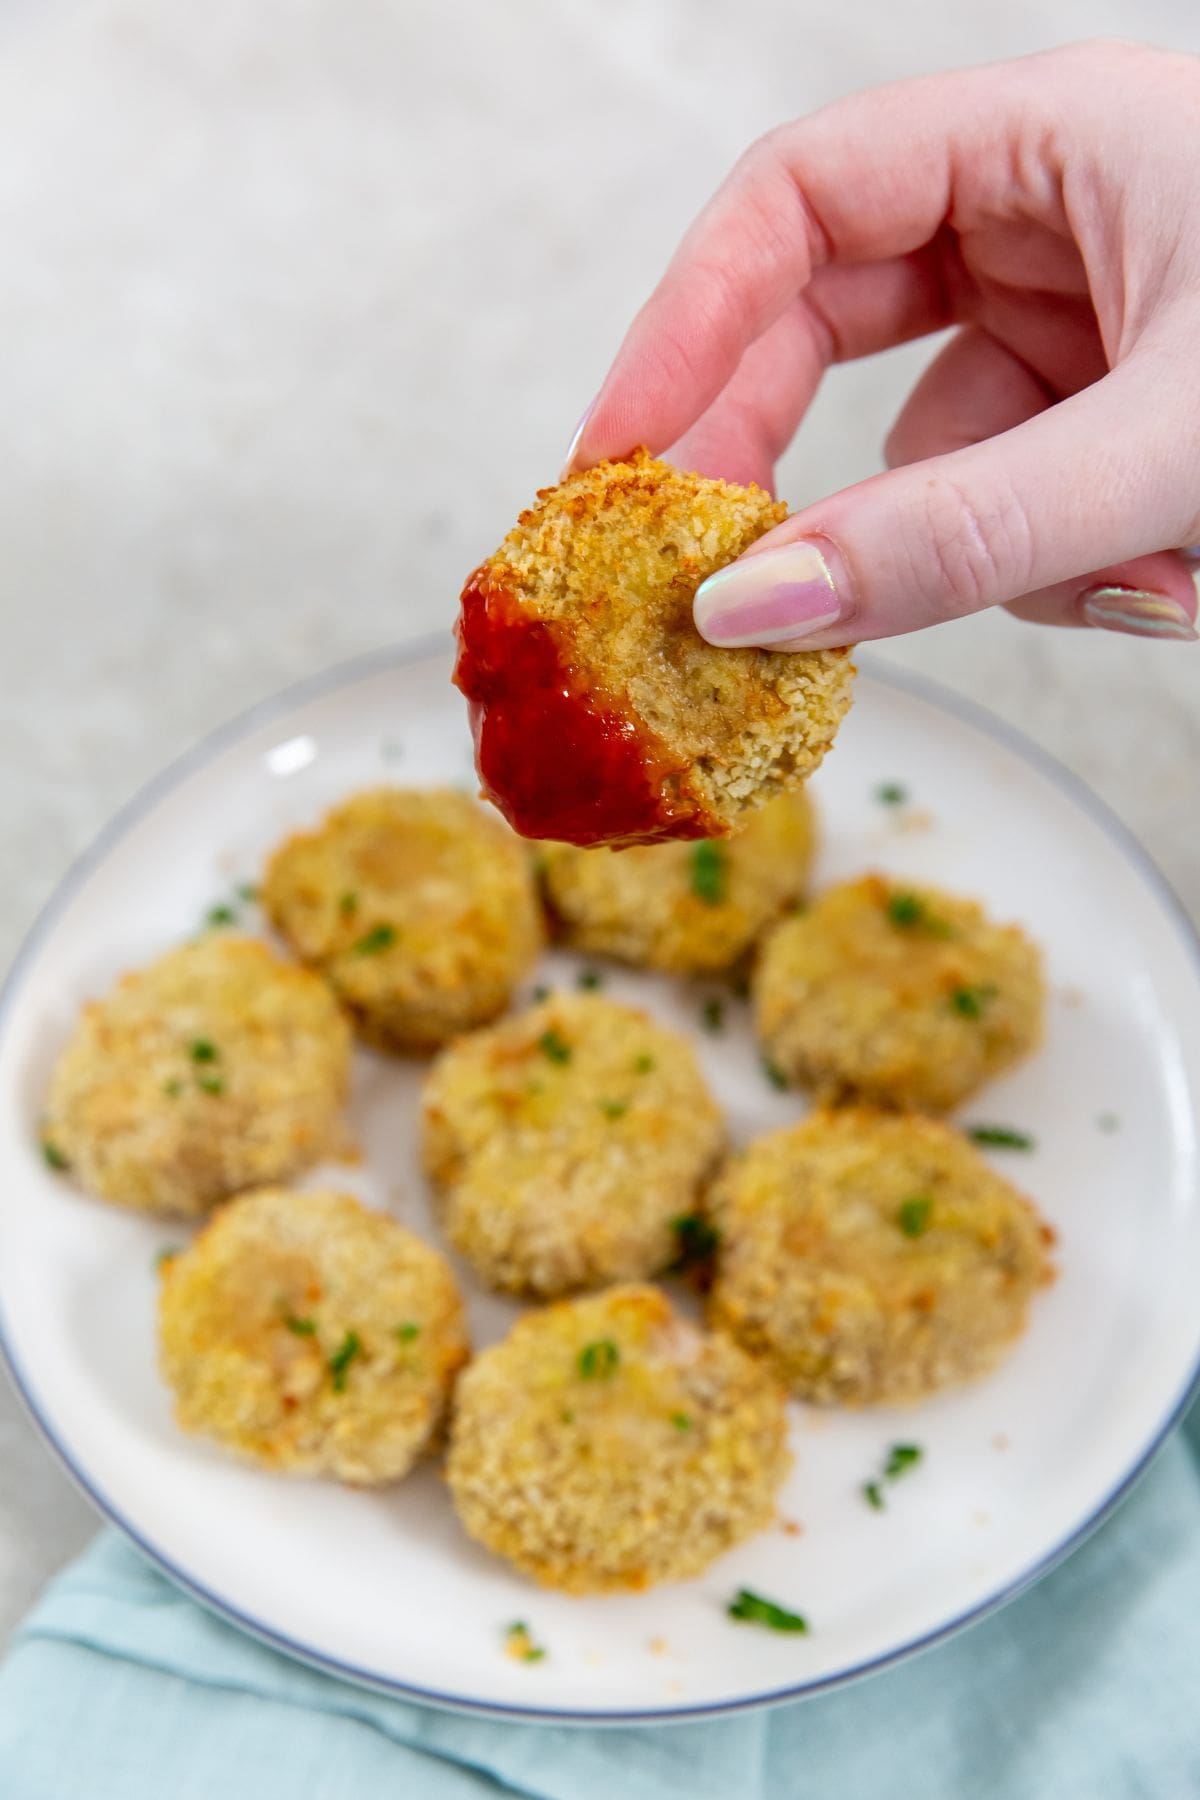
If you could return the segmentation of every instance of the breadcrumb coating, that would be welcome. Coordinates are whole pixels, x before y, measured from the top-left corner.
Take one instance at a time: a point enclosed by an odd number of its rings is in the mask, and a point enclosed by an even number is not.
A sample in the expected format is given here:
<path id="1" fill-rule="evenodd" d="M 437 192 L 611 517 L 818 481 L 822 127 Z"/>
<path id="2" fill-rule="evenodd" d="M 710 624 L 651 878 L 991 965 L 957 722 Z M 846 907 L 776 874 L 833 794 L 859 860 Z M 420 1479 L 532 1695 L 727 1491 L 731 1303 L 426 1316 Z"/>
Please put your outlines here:
<path id="1" fill-rule="evenodd" d="M 696 1575 L 725 1550 L 768 1524 L 789 1463 L 783 1395 L 770 1373 L 726 1338 L 701 1333 L 674 1312 L 664 1295 L 650 1286 L 625 1286 L 527 1314 L 502 1342 L 482 1352 L 458 1384 L 446 1474 L 458 1516 L 470 1535 L 541 1584 L 574 1593 L 635 1589 Z"/>
<path id="2" fill-rule="evenodd" d="M 549 843 L 539 853 L 543 889 L 557 934 L 573 948 L 676 974 L 715 973 L 729 968 L 745 954 L 767 924 L 804 896 L 815 847 L 814 810 L 803 788 L 781 794 L 751 814 L 730 839 L 677 842 L 618 850 Z"/>
<path id="3" fill-rule="evenodd" d="M 941 1121 L 862 1108 L 821 1111 L 795 1126 L 764 1137 L 730 1160 L 709 1197 L 719 1237 L 716 1279 L 709 1297 L 709 1321 L 768 1362 L 796 1396 L 811 1402 L 848 1405 L 909 1402 L 989 1372 L 1023 1329 L 1031 1297 L 1051 1276 L 1046 1249 L 1053 1236 L 1029 1201 L 994 1171 L 966 1138 Z"/>
<path id="4" fill-rule="evenodd" d="M 448 1266 L 439 1253 L 393 1220 L 343 1193 L 272 1188 L 244 1195 L 220 1210 L 188 1249 L 162 1264 L 159 1310 L 161 1368 L 175 1395 L 177 1422 L 279 1473 L 334 1476 L 357 1485 L 399 1480 L 432 1441 L 442 1424 L 453 1382 L 469 1351 L 462 1305 Z"/>
<path id="5" fill-rule="evenodd" d="M 820 763 L 850 703 L 853 664 L 842 649 L 792 653 L 711 647 L 691 621 L 695 589 L 787 514 L 767 493 L 681 472 L 639 450 L 628 462 L 605 462 L 544 491 L 464 589 L 457 682 L 471 702 L 481 780 L 490 796 L 523 835 L 586 844 L 726 836 L 750 809 L 803 781 Z"/>
<path id="6" fill-rule="evenodd" d="M 54 1071 L 41 1128 L 48 1155 L 65 1162 L 84 1188 L 112 1202 L 138 1209 L 193 1217 L 240 1189 L 289 1178 L 322 1158 L 341 1142 L 341 1116 L 349 1072 L 350 1028 L 320 978 L 280 960 L 260 941 L 214 932 L 124 976 L 106 998 L 88 1004 Z"/>
<path id="7" fill-rule="evenodd" d="M 806 911 L 782 922 L 763 942 L 753 986 L 757 1028 L 767 1056 L 784 1076 L 824 1099 L 857 1098 L 935 1113 L 949 1110 L 1034 1049 L 1042 1036 L 1045 994 L 1039 951 L 1018 926 L 994 924 L 975 901 L 870 875 L 825 891 Z"/>
<path id="8" fill-rule="evenodd" d="M 507 1006 L 514 985 L 533 963 L 542 945 L 541 913 L 525 850 L 504 824 L 458 791 L 383 789 L 360 793 L 333 809 L 315 830 L 296 834 L 276 850 L 265 873 L 260 898 L 270 917 L 303 960 L 325 974 L 366 1041 L 385 1049 L 417 1053 L 435 1048 L 459 1032 L 492 1019 Z"/>
<path id="9" fill-rule="evenodd" d="M 688 1042 L 634 1009 L 591 994 L 558 994 L 522 1014 L 462 1039 L 444 1053 L 431 1072 L 422 1103 L 426 1170 L 442 1191 L 444 1227 L 450 1240 L 493 1288 L 545 1297 L 657 1273 L 679 1258 L 681 1245 L 674 1220 L 695 1213 L 701 1186 L 724 1145 L 723 1125 Z"/>

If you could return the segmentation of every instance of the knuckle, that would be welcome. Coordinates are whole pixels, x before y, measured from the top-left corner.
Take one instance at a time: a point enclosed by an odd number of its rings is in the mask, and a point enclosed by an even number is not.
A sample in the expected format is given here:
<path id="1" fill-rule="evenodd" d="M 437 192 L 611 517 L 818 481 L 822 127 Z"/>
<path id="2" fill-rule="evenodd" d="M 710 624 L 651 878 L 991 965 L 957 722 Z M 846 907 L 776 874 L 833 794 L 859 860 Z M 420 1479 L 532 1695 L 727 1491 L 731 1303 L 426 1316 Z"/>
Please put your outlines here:
<path id="1" fill-rule="evenodd" d="M 1032 528 L 1022 501 L 1005 483 L 996 483 L 983 502 L 950 476 L 931 476 L 924 491 L 924 506 L 916 509 L 910 525 L 910 556 L 914 567 L 934 577 L 925 597 L 931 612 L 938 619 L 955 617 L 1028 591 L 1033 585 Z"/>

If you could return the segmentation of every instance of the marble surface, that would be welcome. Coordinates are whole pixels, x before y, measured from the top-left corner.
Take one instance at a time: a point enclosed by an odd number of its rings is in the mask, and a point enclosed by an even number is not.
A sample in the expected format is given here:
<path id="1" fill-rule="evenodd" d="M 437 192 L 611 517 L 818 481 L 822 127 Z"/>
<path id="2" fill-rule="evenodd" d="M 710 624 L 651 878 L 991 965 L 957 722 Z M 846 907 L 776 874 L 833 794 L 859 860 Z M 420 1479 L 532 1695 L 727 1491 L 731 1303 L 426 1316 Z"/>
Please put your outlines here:
<path id="1" fill-rule="evenodd" d="M 5 963 L 68 863 L 123 799 L 200 734 L 266 693 L 348 655 L 449 621 L 460 578 L 558 464 L 564 444 L 626 321 L 692 212 L 748 139 L 778 120 L 875 80 L 1108 31 L 1200 49 L 1200 24 L 1191 0 L 1001 0 L 782 4 L 777 0 L 524 0 L 518 5 L 420 0 L 213 0 L 191 7 L 138 0 L 0 0 L 0 846 L 0 964 Z M 1195 828 L 1200 739 L 1200 653 L 1127 639 L 1050 633 L 997 616 L 939 629 L 888 648 L 894 661 L 931 672 L 1020 725 L 1090 782 L 1142 839 L 1195 914 L 1200 914 L 1200 835 Z M 0 1635 L 95 1522 L 0 1388 Z M 928 345 L 836 373 L 781 472 L 781 492 L 795 503 L 865 475 Z"/>

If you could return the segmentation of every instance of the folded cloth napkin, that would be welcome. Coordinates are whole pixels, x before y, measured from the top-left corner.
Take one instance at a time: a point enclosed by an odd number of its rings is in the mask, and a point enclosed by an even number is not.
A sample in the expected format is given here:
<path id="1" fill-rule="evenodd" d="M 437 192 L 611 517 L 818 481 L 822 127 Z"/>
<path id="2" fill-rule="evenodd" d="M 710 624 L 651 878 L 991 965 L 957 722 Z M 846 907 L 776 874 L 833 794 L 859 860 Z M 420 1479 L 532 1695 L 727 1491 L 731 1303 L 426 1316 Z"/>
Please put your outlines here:
<path id="1" fill-rule="evenodd" d="M 106 1534 L 52 1585 L 19 1632 L 0 1674 L 0 1795 L 5 1800 L 364 1800 L 365 1796 L 452 1800 L 509 1794 L 563 1800 L 908 1800 L 1196 1800 L 1200 1787 L 1200 1406 L 1111 1521 L 1065 1564 L 1008 1608 L 940 1647 L 846 1689 L 762 1713 L 703 1723 L 619 1730 L 503 1724 L 391 1700 L 317 1674 L 260 1646 L 196 1606 L 114 1535 Z"/>

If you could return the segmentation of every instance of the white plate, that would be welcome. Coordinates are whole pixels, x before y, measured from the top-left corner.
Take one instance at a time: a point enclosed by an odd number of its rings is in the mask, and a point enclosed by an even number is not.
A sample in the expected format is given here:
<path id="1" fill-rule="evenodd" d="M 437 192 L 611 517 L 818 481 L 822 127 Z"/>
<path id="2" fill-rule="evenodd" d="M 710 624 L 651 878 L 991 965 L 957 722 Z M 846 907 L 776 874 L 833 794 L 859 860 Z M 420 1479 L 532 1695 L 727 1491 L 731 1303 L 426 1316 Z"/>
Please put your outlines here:
<path id="1" fill-rule="evenodd" d="M 194 931 L 207 907 L 256 874 L 271 843 L 364 783 L 472 781 L 464 715 L 442 642 L 346 669 L 268 704 L 203 744 L 132 803 L 66 881 L 16 962 L 0 1011 L 0 1330 L 13 1375 L 36 1420 L 84 1491 L 170 1575 L 228 1618 L 321 1667 L 413 1697 L 527 1717 L 624 1721 L 711 1713 L 814 1691 L 883 1664 L 977 1616 L 1044 1571 L 1115 1503 L 1181 1411 L 1200 1357 L 1200 1197 L 1197 1180 L 1200 977 L 1195 939 L 1152 867 L 1085 791 L 990 719 L 908 681 L 867 674 L 835 753 L 814 783 L 823 813 L 822 882 L 873 866 L 984 896 L 999 917 L 1022 920 L 1047 950 L 1054 995 L 1046 1050 L 967 1109 L 967 1117 L 1016 1125 L 1035 1134 L 1034 1153 L 997 1153 L 997 1164 L 1031 1192 L 1060 1233 L 1061 1279 L 1035 1303 L 1030 1331 L 994 1378 L 911 1411 L 843 1415 L 793 1408 L 794 1467 L 780 1510 L 802 1533 L 776 1528 L 727 1555 L 699 1580 L 639 1596 L 578 1600 L 539 1591 L 465 1539 L 432 1468 L 380 1495 L 262 1475 L 177 1432 L 155 1368 L 153 1257 L 181 1231 L 92 1202 L 42 1166 L 34 1134 L 49 1070 L 81 1004 L 119 973 Z M 351 1107 L 368 1162 L 333 1178 L 426 1232 L 432 1229 L 412 1139 L 420 1067 L 361 1053 Z M 798 1115 L 801 1103 L 766 1084 L 738 1003 L 719 1038 L 697 1030 L 703 989 L 611 971 L 608 988 L 691 1030 L 740 1140 Z M 744 1584 L 808 1615 L 811 1635 L 786 1637 L 728 1620 L 724 1603 Z M 918 1440 L 925 1460 L 872 1512 L 860 1491 L 895 1440 Z M 550 1651 L 543 1663 L 520 1665 L 503 1654 L 503 1627 L 519 1616 Z M 516 1309 L 471 1289 L 477 1342 L 500 1332 Z M 873 792 L 882 781 L 903 782 L 913 806 L 882 807 Z M 572 958 L 552 956 L 535 978 L 573 980 Z"/>

